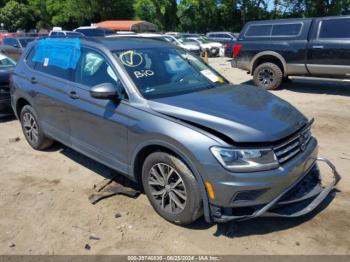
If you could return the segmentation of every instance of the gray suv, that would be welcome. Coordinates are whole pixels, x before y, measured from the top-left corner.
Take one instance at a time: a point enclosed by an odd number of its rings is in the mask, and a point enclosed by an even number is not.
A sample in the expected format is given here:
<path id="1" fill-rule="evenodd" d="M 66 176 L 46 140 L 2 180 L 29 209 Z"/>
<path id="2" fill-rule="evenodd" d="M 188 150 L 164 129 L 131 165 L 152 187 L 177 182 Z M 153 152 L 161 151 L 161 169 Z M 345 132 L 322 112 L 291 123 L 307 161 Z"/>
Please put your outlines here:
<path id="1" fill-rule="evenodd" d="M 34 149 L 43 150 L 51 146 L 54 139 L 116 170 L 140 184 L 157 213 L 171 222 L 184 225 L 191 223 L 203 215 L 208 222 L 220 222 L 245 219 L 261 216 L 299 216 L 310 212 L 322 202 L 338 181 L 339 177 L 334 169 L 334 181 L 327 186 L 321 185 L 317 163 L 317 142 L 310 132 L 312 121 L 308 121 L 299 111 L 289 104 L 266 91 L 243 85 L 233 86 L 217 72 L 198 58 L 165 42 L 147 39 L 125 38 L 77 39 L 44 39 L 29 45 L 14 72 L 11 83 L 11 94 L 12 106 L 21 123 L 24 134 L 28 142 Z"/>

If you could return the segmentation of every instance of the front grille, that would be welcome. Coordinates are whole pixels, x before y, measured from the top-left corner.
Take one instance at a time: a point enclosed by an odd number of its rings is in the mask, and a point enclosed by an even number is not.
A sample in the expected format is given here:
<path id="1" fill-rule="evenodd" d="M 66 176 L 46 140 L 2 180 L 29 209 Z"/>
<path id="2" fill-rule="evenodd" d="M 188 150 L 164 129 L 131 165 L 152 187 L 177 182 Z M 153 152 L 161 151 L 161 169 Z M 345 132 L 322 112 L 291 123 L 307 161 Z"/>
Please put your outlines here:
<path id="1" fill-rule="evenodd" d="M 311 125 L 309 125 L 303 130 L 295 136 L 275 147 L 273 149 L 280 164 L 282 164 L 286 162 L 296 156 L 301 152 L 304 151 L 312 136 L 311 133 Z"/>
<path id="2" fill-rule="evenodd" d="M 220 52 L 219 48 L 215 47 L 212 47 L 214 48 L 210 48 L 212 49 L 210 50 L 212 54 L 216 54 L 214 55 L 219 54 L 219 50 Z"/>
<path id="3" fill-rule="evenodd" d="M 302 198 L 308 194 L 318 186 L 319 186 L 321 190 L 320 180 L 320 174 L 317 166 L 314 166 L 306 176 L 300 181 L 284 196 L 283 197 L 279 202 L 286 202 L 291 201 Z"/>

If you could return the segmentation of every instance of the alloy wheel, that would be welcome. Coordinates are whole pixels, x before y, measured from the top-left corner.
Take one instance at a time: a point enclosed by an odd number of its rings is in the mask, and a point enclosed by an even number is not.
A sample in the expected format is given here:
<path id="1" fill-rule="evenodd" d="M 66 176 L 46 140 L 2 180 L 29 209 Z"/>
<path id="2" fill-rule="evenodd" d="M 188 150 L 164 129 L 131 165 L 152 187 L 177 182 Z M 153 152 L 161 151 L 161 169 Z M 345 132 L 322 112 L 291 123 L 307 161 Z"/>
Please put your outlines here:
<path id="1" fill-rule="evenodd" d="M 262 85 L 267 86 L 271 84 L 274 80 L 274 72 L 271 70 L 267 68 L 263 68 L 259 73 L 259 81 Z"/>
<path id="2" fill-rule="evenodd" d="M 34 117 L 29 113 L 27 112 L 23 114 L 23 125 L 26 137 L 30 142 L 31 144 L 35 144 L 38 142 L 39 138 L 39 133 L 37 123 Z"/>
<path id="3" fill-rule="evenodd" d="M 187 195 L 185 185 L 181 177 L 175 169 L 168 165 L 163 163 L 156 163 L 150 170 L 149 174 L 148 183 L 150 187 L 150 192 L 152 196 L 156 201 L 159 206 L 167 212 L 173 214 L 177 214 L 183 211 L 186 205 Z"/>

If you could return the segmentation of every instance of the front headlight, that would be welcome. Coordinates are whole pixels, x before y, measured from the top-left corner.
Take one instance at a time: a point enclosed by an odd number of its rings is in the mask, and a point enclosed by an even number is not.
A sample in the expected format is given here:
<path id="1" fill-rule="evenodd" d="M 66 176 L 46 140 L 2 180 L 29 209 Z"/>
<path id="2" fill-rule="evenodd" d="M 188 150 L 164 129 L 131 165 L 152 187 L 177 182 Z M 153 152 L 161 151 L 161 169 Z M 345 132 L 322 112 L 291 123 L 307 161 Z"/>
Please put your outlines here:
<path id="1" fill-rule="evenodd" d="M 220 162 L 222 166 L 231 171 L 236 172 L 249 172 L 269 170 L 278 168 L 279 164 L 273 150 L 269 149 L 237 149 L 222 147 L 212 147 L 210 150 L 218 161 Z"/>

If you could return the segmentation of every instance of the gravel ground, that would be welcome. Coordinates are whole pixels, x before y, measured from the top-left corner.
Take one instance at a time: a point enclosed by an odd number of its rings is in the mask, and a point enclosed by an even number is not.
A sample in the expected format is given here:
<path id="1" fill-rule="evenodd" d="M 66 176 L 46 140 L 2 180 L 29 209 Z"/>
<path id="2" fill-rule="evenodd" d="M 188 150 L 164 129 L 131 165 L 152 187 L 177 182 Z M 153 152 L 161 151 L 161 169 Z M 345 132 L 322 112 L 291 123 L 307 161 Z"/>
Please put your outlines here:
<path id="1" fill-rule="evenodd" d="M 18 120 L 7 119 L 0 121 L 0 254 L 218 254 L 350 254 L 350 210 L 349 206 L 350 186 L 350 136 L 350 84 L 338 82 L 324 82 L 298 79 L 283 85 L 282 89 L 272 93 L 293 104 L 309 117 L 316 117 L 313 132 L 320 144 L 320 156 L 326 157 L 333 161 L 343 178 L 339 185 L 339 192 L 325 204 L 326 208 L 307 217 L 295 219 L 258 219 L 237 223 L 210 225 L 201 220 L 188 227 L 181 227 L 168 223 L 155 213 L 144 195 L 134 199 L 123 196 L 116 196 L 102 201 L 94 206 L 89 203 L 88 198 L 94 185 L 115 174 L 113 171 L 61 145 L 57 145 L 47 152 L 39 152 L 31 149 L 24 139 Z M 210 59 L 210 63 L 233 83 L 251 85 L 251 77 L 242 71 L 230 68 L 228 59 L 224 58 Z"/>

